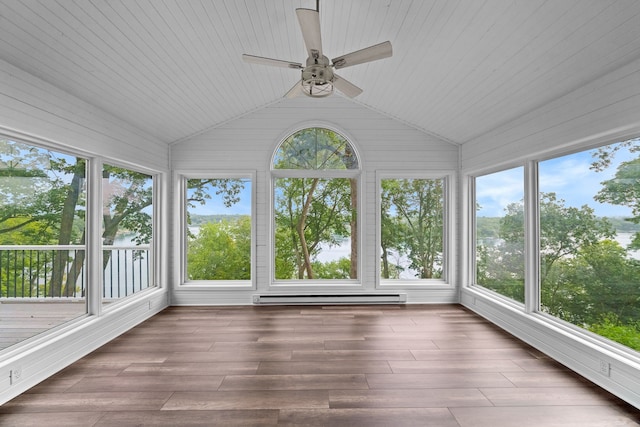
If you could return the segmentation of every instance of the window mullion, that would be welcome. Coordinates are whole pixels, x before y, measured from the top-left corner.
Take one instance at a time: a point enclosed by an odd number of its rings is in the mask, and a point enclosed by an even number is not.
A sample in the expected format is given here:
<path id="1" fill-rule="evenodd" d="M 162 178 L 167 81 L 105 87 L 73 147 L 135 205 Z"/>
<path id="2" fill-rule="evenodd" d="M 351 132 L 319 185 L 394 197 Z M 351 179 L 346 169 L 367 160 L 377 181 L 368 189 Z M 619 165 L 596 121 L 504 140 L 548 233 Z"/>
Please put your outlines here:
<path id="1" fill-rule="evenodd" d="M 538 176 L 537 161 L 530 161 L 525 166 L 524 210 L 525 222 L 525 281 L 524 285 L 525 299 L 525 308 L 526 312 L 530 313 L 539 311 L 540 297 L 539 269 L 540 263 L 539 217 Z"/>

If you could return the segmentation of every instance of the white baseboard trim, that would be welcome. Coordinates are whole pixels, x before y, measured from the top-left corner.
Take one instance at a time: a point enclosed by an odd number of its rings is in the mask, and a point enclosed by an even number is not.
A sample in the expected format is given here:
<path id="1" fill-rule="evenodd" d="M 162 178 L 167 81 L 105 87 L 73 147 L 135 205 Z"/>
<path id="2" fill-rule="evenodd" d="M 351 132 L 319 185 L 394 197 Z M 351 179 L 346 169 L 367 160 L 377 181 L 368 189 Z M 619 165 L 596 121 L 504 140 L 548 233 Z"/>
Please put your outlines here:
<path id="1" fill-rule="evenodd" d="M 293 294 L 253 294 L 252 299 L 253 303 L 257 305 L 280 304 L 278 305 L 295 304 L 307 304 L 311 305 L 326 304 L 403 304 L 407 302 L 407 297 L 405 293 L 355 294 L 317 294 L 295 293 Z"/>
<path id="2" fill-rule="evenodd" d="M 377 303 L 436 304 L 458 303 L 458 292 L 454 289 L 416 289 L 402 288 L 404 289 L 383 290 L 337 293 L 292 292 L 275 291 L 271 292 L 251 290 L 239 291 L 216 291 L 197 289 L 177 289 L 172 292 L 170 306 L 207 306 L 244 305 L 261 304 L 253 297 L 259 297 L 272 302 L 277 298 L 285 296 L 283 300 L 276 303 L 287 304 L 284 299 L 288 299 L 290 304 L 301 303 L 314 303 L 306 298 L 312 294 L 317 296 L 316 303 L 332 304 L 347 303 L 360 304 Z M 385 295 L 402 295 L 402 300 L 385 300 Z M 346 297 L 352 301 L 346 301 Z"/>

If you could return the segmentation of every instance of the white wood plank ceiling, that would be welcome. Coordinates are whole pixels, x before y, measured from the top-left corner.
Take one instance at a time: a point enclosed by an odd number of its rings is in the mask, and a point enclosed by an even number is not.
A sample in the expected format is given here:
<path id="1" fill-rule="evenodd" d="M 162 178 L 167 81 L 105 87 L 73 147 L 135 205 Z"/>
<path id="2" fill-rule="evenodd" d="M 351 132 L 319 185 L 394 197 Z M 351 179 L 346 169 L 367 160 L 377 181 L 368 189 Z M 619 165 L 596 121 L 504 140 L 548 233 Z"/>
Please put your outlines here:
<path id="1" fill-rule="evenodd" d="M 454 143 L 463 143 L 575 89 L 640 57 L 640 0 L 320 0 L 320 16 L 324 53 L 330 58 L 387 40 L 393 44 L 394 57 L 341 70 L 339 74 L 365 90 L 353 101 Z M 0 58 L 58 87 L 129 122 L 167 143 L 178 141 L 275 102 L 291 102 L 281 97 L 299 78 L 299 71 L 242 63 L 242 53 L 300 62 L 307 58 L 295 12 L 298 7 L 316 9 L 316 0 L 0 0 Z"/>

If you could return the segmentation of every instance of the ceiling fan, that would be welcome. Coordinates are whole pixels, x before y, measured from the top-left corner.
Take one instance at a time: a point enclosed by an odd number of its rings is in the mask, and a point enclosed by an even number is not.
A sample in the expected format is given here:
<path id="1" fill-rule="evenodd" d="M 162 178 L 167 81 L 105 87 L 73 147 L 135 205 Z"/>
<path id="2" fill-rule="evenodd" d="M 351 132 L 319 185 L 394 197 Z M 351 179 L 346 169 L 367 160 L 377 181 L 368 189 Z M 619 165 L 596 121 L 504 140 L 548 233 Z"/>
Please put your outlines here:
<path id="1" fill-rule="evenodd" d="M 362 89 L 334 73 L 333 69 L 339 69 L 392 56 L 392 47 L 389 41 L 378 44 L 344 55 L 335 58 L 330 61 L 323 53 L 321 38 L 319 14 L 319 0 L 316 1 L 316 10 L 300 8 L 296 9 L 297 16 L 308 53 L 308 57 L 305 66 L 299 63 L 245 54 L 241 55 L 245 62 L 264 65 L 281 67 L 301 70 L 301 80 L 284 95 L 288 98 L 292 98 L 302 93 L 312 97 L 322 97 L 330 95 L 333 91 L 334 87 L 347 96 L 352 98 L 362 93 Z"/>

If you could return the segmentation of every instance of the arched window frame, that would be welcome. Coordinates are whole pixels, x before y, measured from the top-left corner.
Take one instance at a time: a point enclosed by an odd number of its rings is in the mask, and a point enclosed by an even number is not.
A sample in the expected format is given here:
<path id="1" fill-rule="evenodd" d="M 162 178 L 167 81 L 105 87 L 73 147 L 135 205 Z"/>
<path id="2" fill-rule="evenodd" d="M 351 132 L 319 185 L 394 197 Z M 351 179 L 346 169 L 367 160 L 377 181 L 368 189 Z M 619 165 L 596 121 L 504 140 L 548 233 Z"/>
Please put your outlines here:
<path id="1" fill-rule="evenodd" d="M 270 192 L 269 203 L 270 221 L 268 255 L 269 253 L 269 286 L 275 289 L 281 289 L 285 287 L 289 290 L 298 287 L 308 290 L 312 288 L 321 288 L 360 289 L 362 283 L 363 265 L 362 222 L 362 212 L 364 205 L 364 192 L 362 188 L 363 175 L 362 157 L 353 139 L 344 131 L 330 124 L 315 122 L 299 125 L 285 132 L 274 147 L 269 163 L 270 177 Z M 358 256 L 357 265 L 357 279 L 276 279 L 275 257 L 276 253 L 275 196 L 276 180 L 280 178 L 313 178 L 328 179 L 337 178 L 356 179 L 356 185 L 358 197 L 357 204 L 357 252 Z M 275 169 L 275 163 L 278 151 L 289 138 L 299 132 L 312 128 L 326 129 L 340 135 L 349 145 L 357 161 L 357 168 L 351 169 Z"/>

